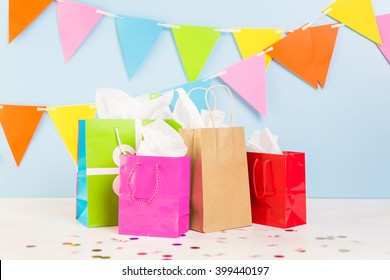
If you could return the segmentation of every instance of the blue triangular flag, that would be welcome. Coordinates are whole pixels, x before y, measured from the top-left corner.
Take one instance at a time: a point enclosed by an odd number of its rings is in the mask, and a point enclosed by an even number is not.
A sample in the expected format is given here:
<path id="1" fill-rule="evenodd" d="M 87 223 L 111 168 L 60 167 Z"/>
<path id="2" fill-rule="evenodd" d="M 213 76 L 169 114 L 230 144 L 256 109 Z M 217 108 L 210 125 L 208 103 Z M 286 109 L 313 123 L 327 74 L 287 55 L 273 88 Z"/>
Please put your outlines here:
<path id="1" fill-rule="evenodd" d="M 144 60 L 147 55 L 153 46 L 164 27 L 157 25 L 157 21 L 130 17 L 117 17 L 115 21 L 116 23 L 116 28 L 123 58 L 129 79 L 131 79 Z"/>

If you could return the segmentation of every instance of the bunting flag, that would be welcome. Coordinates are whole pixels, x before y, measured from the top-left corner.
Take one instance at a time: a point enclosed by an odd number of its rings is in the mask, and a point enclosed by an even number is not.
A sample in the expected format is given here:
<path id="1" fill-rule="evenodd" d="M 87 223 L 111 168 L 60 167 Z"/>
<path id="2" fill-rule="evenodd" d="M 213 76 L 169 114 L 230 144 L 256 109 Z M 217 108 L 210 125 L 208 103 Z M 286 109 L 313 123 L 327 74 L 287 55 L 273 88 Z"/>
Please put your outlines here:
<path id="1" fill-rule="evenodd" d="M 270 46 L 278 41 L 282 38 L 285 29 L 277 28 L 260 29 L 258 28 L 238 28 L 241 32 L 234 32 L 234 37 L 243 59 L 247 58 L 251 56 L 259 53 L 265 50 Z M 265 54 L 265 62 L 267 67 L 272 59 L 269 55 Z"/>
<path id="2" fill-rule="evenodd" d="M 47 107 L 47 111 L 53 123 L 66 146 L 76 165 L 77 161 L 78 129 L 78 120 L 93 119 L 96 114 L 96 106 L 93 104 L 87 104 L 85 105 L 59 106 L 53 106 Z"/>
<path id="3" fill-rule="evenodd" d="M 35 132 L 39 124 L 44 112 L 44 107 L 39 107 L 43 109 L 39 111 L 38 106 L 3 105 L 0 105 L 0 122 L 7 140 L 10 147 L 16 163 L 18 167 L 19 166 Z"/>
<path id="4" fill-rule="evenodd" d="M 89 6 L 68 0 L 62 0 L 57 2 L 56 1 L 56 6 L 59 30 L 65 63 L 69 60 L 94 28 L 101 18 L 102 14 L 96 12 L 96 7 Z"/>
<path id="5" fill-rule="evenodd" d="M 25 28 L 31 24 L 47 7 L 47 6 L 53 2 L 52 0 L 33 0 L 35 1 L 27 0 L 9 0 L 9 43 L 11 43 L 19 34 L 23 32 Z"/>
<path id="6" fill-rule="evenodd" d="M 156 21 L 153 21 L 144 19 L 128 17 L 117 17 L 115 21 L 118 38 L 120 45 L 128 76 L 130 80 L 146 57 L 154 45 L 161 32 L 164 28 L 158 25 Z"/>
<path id="7" fill-rule="evenodd" d="M 378 47 L 385 57 L 390 64 L 390 14 L 384 14 L 386 15 L 377 16 L 376 18 L 380 34 L 382 41 L 382 46 L 381 46 L 377 44 Z"/>
<path id="8" fill-rule="evenodd" d="M 318 89 L 318 83 L 320 83 L 322 87 L 324 87 L 338 32 L 338 27 L 334 28 L 333 28 L 331 24 L 319 26 L 311 27 L 304 30 L 300 28 L 290 33 L 285 37 L 273 45 L 273 50 L 268 53 L 268 54 L 280 63 L 316 89 Z"/>
<path id="9" fill-rule="evenodd" d="M 265 117 L 267 116 L 266 97 L 266 89 L 265 66 L 265 59 L 264 55 L 255 55 L 229 67 L 224 69 L 219 77 L 227 84 L 234 89 L 235 92 L 245 99 L 248 103 Z"/>
<path id="10" fill-rule="evenodd" d="M 271 57 L 287 68 L 315 88 L 318 89 L 314 56 L 314 49 L 312 41 L 311 33 L 309 28 L 304 31 L 300 28 L 292 32 L 291 32 L 285 37 L 277 42 L 273 46 L 273 50 L 268 53 Z"/>
<path id="11" fill-rule="evenodd" d="M 191 26 L 181 25 L 176 28 L 172 28 L 172 31 L 182 62 L 184 68 L 189 81 L 195 81 L 198 77 L 212 50 L 220 35 L 220 32 L 215 31 L 214 28 L 207 27 Z"/>
<path id="12" fill-rule="evenodd" d="M 382 45 L 381 38 L 379 32 L 372 5 L 371 0 L 336 0 L 335 2 L 322 11 L 325 11 L 331 8 L 333 9 L 327 14 L 333 18 L 349 27 L 362 35 L 378 44 Z"/>
<path id="13" fill-rule="evenodd" d="M 325 86 L 326 80 L 332 57 L 338 33 L 338 27 L 332 27 L 332 23 L 328 25 L 324 25 L 312 27 L 309 28 L 311 32 L 312 39 L 314 50 L 314 59 L 316 68 L 317 80 L 323 89 Z"/>

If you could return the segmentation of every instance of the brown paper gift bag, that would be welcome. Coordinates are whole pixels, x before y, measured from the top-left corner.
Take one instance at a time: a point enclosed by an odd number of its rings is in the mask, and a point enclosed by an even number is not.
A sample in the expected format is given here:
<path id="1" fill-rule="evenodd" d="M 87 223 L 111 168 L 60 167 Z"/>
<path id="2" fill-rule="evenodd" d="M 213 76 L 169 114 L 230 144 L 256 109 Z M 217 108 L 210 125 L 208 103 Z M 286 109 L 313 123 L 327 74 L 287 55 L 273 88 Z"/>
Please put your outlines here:
<path id="1" fill-rule="evenodd" d="M 190 229 L 206 233 L 235 228 L 243 227 L 251 225 L 251 217 L 250 194 L 247 165 L 245 136 L 243 127 L 232 127 L 232 118 L 230 118 L 230 127 L 224 128 L 211 128 L 181 129 L 180 134 L 188 148 L 187 156 L 191 156 L 191 202 Z M 214 126 L 212 114 L 209 108 L 210 115 Z M 228 87 L 222 86 L 228 89 L 232 99 L 233 97 Z M 207 99 L 207 94 L 213 87 L 206 91 L 206 101 Z"/>

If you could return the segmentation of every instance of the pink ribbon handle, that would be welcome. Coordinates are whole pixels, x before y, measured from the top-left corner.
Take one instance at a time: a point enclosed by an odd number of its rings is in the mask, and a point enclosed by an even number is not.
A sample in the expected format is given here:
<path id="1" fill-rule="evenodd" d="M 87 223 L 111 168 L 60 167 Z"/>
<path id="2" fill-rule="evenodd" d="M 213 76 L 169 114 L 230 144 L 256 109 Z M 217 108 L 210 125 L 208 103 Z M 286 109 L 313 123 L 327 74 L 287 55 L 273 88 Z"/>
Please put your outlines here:
<path id="1" fill-rule="evenodd" d="M 131 187 L 131 183 L 130 183 L 132 178 L 136 172 L 141 163 L 137 162 L 130 173 L 129 177 L 127 181 L 127 185 L 129 189 L 129 196 L 131 200 L 132 201 L 138 205 L 142 206 L 146 206 L 150 204 L 153 200 L 159 191 L 160 183 L 159 164 L 157 163 L 156 162 L 155 169 L 156 183 L 154 191 L 150 198 L 146 200 L 142 199 L 136 199 L 133 194 L 133 192 Z"/>

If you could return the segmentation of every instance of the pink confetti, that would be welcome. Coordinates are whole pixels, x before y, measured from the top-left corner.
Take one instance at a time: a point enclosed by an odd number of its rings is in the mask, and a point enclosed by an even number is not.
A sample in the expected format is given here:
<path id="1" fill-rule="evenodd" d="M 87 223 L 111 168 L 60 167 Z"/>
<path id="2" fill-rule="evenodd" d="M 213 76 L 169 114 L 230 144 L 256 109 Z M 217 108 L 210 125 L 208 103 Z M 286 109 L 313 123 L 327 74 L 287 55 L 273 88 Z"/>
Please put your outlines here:
<path id="1" fill-rule="evenodd" d="M 274 255 L 275 258 L 284 258 L 284 255 Z"/>

